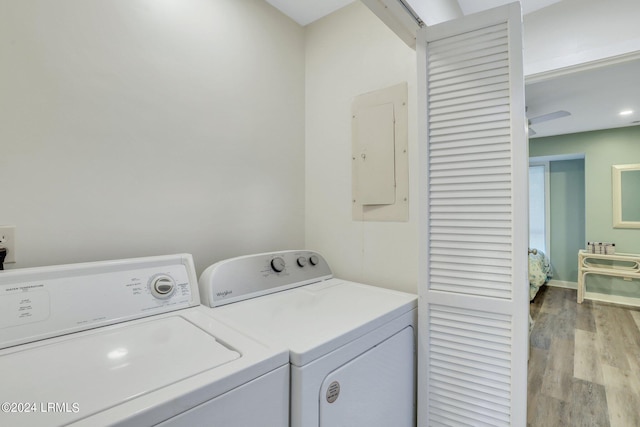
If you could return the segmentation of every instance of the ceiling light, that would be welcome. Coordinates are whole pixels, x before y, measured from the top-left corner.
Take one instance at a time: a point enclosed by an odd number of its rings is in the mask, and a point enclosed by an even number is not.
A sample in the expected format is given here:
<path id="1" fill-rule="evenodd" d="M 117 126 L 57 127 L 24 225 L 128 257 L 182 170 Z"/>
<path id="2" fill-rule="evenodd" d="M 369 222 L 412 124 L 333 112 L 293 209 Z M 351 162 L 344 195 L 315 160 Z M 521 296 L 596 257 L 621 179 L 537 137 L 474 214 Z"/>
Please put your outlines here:
<path id="1" fill-rule="evenodd" d="M 129 351 L 125 348 L 117 348 L 108 353 L 107 356 L 110 359 L 120 359 L 127 355 Z"/>
<path id="2" fill-rule="evenodd" d="M 633 110 L 624 110 L 619 113 L 619 115 L 624 116 L 630 115 L 633 114 Z"/>

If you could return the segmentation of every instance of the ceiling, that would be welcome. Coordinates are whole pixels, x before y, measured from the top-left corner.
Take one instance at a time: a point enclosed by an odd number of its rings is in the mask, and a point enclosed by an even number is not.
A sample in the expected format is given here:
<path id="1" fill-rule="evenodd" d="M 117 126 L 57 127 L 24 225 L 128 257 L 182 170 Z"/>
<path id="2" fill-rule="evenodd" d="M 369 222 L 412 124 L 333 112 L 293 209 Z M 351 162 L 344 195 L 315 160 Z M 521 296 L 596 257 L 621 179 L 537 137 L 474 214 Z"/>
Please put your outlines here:
<path id="1" fill-rule="evenodd" d="M 467 15 L 503 5 L 513 2 L 515 0 L 457 0 L 464 15 Z M 559 2 L 562 0 L 520 0 L 522 8 L 523 14 L 527 14 Z M 425 1 L 423 0 L 409 0 L 412 1 Z"/>
<path id="2" fill-rule="evenodd" d="M 534 138 L 555 135 L 635 125 L 640 125 L 640 87 L 637 83 L 637 76 L 640 76 L 640 59 L 627 62 L 569 74 L 526 85 L 526 102 L 528 109 L 527 116 L 531 118 L 561 110 L 568 111 L 571 115 L 535 124 L 531 126 L 536 135 L 529 135 Z M 355 0 L 265 0 L 302 25 L 306 25 L 353 2 Z M 509 3 L 514 0 L 456 0 L 461 10 L 466 15 Z M 521 0 L 524 15 L 558 2 L 562 0 Z M 417 2 L 453 1 L 451 0 L 404 0 L 411 4 Z M 618 115 L 621 110 L 634 110 L 633 114 L 626 116 Z"/>
<path id="3" fill-rule="evenodd" d="M 572 115 L 539 123 L 530 126 L 536 133 L 534 138 L 547 136 L 637 125 L 640 124 L 640 86 L 637 82 L 640 75 L 640 59 L 568 74 L 536 83 L 528 83 L 525 88 L 525 98 L 528 109 L 527 116 L 531 118 L 561 110 L 569 111 Z M 625 110 L 633 111 L 631 115 L 622 116 L 618 113 Z"/>
<path id="4" fill-rule="evenodd" d="M 355 1 L 356 0 L 266 0 L 266 1 L 303 26 L 323 17 Z"/>
<path id="5" fill-rule="evenodd" d="M 356 0 L 265 0 L 269 3 L 290 17 L 301 25 L 306 25 L 331 13 L 345 6 L 354 2 Z M 502 5 L 513 2 L 515 0 L 457 0 L 457 2 L 464 15 L 470 14 Z M 562 0 L 520 0 L 524 15 L 556 3 Z M 455 0 L 404 0 L 410 5 L 421 3 L 427 3 L 427 8 L 429 2 L 436 3 L 455 1 Z M 420 10 L 422 7 L 414 7 L 415 10 Z"/>

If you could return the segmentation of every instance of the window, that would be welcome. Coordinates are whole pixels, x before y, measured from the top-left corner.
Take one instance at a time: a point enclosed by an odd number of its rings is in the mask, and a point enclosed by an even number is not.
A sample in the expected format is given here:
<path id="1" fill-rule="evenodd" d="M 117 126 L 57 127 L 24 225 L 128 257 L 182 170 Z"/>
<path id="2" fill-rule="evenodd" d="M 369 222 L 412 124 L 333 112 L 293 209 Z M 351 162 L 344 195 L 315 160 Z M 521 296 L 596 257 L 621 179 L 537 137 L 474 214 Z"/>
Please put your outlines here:
<path id="1" fill-rule="evenodd" d="M 548 255 L 547 234 L 548 236 L 547 205 L 547 177 L 548 163 L 544 164 L 531 164 L 529 168 L 529 247 L 540 250 Z"/>

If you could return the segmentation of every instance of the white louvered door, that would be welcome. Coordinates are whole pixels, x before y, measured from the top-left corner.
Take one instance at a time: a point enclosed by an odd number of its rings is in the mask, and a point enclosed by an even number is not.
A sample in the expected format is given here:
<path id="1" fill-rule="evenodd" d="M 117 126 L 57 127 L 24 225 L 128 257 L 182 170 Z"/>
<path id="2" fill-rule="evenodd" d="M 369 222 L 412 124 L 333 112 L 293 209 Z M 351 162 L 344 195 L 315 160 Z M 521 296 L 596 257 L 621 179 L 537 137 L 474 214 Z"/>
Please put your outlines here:
<path id="1" fill-rule="evenodd" d="M 418 426 L 526 426 L 528 335 L 528 267 L 527 250 L 528 228 L 528 153 L 524 101 L 524 82 L 522 66 L 522 23 L 520 5 L 516 3 L 421 30 L 418 43 L 420 119 L 421 228 L 420 233 L 419 373 Z"/>

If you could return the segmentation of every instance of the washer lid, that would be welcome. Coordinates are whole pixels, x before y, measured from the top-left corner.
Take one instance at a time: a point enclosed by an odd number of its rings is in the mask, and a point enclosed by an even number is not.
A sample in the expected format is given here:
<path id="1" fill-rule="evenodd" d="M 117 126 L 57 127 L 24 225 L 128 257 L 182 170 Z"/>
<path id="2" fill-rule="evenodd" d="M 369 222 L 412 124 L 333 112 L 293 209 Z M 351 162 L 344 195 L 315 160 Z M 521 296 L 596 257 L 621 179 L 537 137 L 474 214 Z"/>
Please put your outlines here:
<path id="1" fill-rule="evenodd" d="M 236 328 L 270 343 L 289 348 L 291 364 L 302 366 L 356 339 L 413 309 L 417 306 L 417 296 L 415 295 L 337 279 L 330 279 L 325 281 L 261 297 L 211 309 L 212 316 Z"/>
<path id="2" fill-rule="evenodd" d="M 6 388 L 3 399 L 10 402 L 34 403 L 36 410 L 31 413 L 9 414 L 11 425 L 42 425 L 65 424 L 81 419 L 129 400 L 230 362 L 241 357 L 239 353 L 217 342 L 215 338 L 181 317 L 177 315 L 154 320 L 145 320 L 126 325 L 118 325 L 20 347 L 16 351 L 0 356 L 0 377 Z M 51 403 L 62 405 L 55 408 L 47 408 Z"/>

